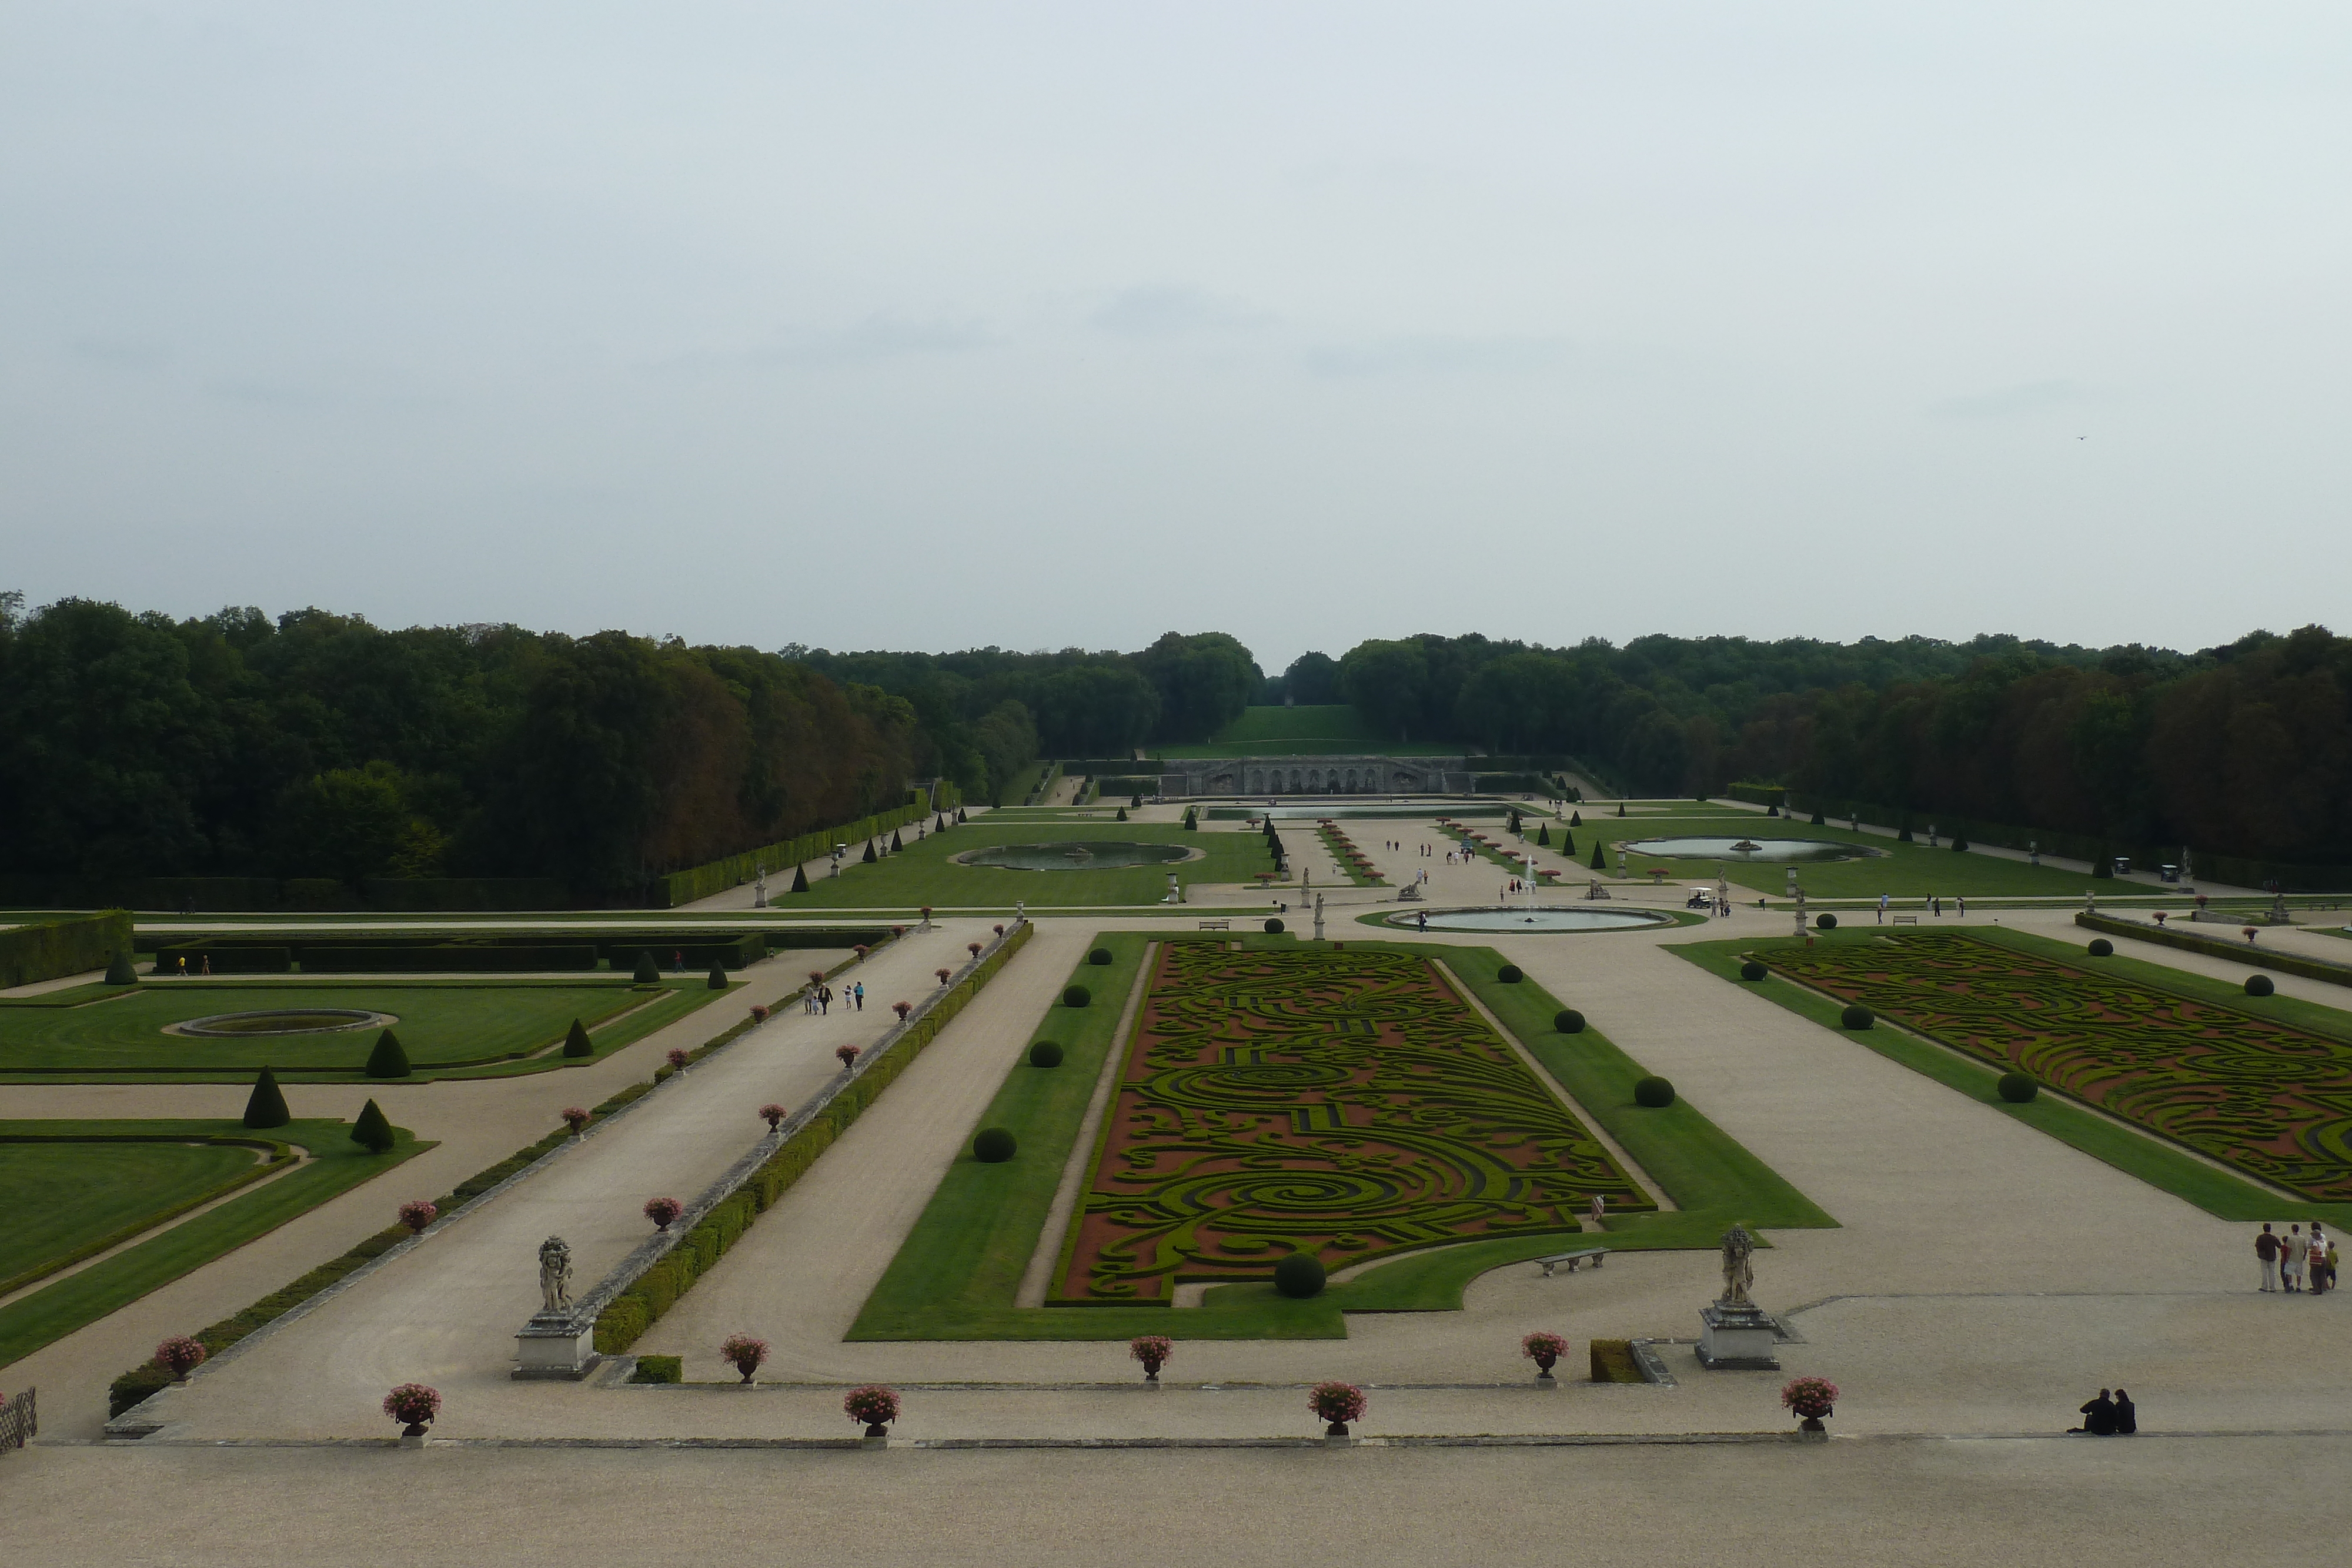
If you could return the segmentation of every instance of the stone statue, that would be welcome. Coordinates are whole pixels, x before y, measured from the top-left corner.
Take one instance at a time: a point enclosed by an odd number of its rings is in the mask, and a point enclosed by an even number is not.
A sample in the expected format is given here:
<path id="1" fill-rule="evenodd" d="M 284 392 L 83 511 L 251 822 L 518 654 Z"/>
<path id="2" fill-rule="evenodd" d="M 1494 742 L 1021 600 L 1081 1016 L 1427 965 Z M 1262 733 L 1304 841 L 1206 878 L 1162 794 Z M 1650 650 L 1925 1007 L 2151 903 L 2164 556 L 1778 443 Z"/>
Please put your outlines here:
<path id="1" fill-rule="evenodd" d="M 542 1312 L 551 1313 L 569 1312 L 572 1304 L 568 1288 L 572 1272 L 569 1246 L 559 1237 L 550 1236 L 539 1249 L 539 1276 L 542 1297 Z"/>
<path id="2" fill-rule="evenodd" d="M 1753 1239 L 1741 1225 L 1735 1224 L 1723 1236 L 1721 1265 L 1725 1290 L 1717 1303 L 1720 1308 L 1754 1310 L 1755 1305 L 1749 1293 L 1754 1279 L 1751 1260 L 1754 1245 Z"/>

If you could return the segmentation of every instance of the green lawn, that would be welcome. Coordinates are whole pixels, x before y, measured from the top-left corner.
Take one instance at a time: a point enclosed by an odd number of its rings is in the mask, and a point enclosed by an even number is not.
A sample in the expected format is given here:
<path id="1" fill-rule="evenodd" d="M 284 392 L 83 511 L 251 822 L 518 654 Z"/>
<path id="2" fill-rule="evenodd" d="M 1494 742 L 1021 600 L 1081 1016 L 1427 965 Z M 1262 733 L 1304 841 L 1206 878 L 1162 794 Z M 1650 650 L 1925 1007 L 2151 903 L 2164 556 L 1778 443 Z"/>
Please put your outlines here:
<path id="1" fill-rule="evenodd" d="M 316 1157 L 297 1169 L 0 1308 L 0 1366 L 5 1365 L 114 1311 L 433 1146 L 397 1128 L 394 1148 L 376 1155 L 351 1141 L 349 1123 L 298 1119 L 267 1136 L 308 1150 Z M 55 1146 L 47 1166 L 23 1167 L 27 1183 L 10 1195 L 10 1243 L 13 1255 L 20 1195 L 44 1212 L 80 1208 L 89 1225 L 129 1221 L 120 1203 L 82 1208 L 81 1186 L 102 1168 L 85 1156 L 89 1143 Z M 0 1137 L 28 1134 L 150 1135 L 194 1139 L 254 1137 L 236 1121 L 0 1122 Z M 386 1216 L 404 1196 L 385 1196 Z"/>
<path id="2" fill-rule="evenodd" d="M 2001 1070 L 1968 1054 L 1881 1021 L 1867 1030 L 1847 1031 L 1839 1021 L 1842 1004 L 1775 974 L 1755 983 L 1738 979 L 1743 954 L 1789 946 L 1790 938 L 1764 940 L 1692 943 L 1668 951 L 1864 1045 L 2221 1218 L 2247 1221 L 2315 1219 L 2335 1226 L 2352 1226 L 2352 1205 L 2317 1203 L 2273 1192 L 2192 1155 L 2168 1141 L 2096 1113 L 2049 1088 L 2027 1104 L 2001 1102 L 1994 1089 Z M 2248 998 L 2238 987 L 2118 956 L 2097 961 L 2121 978 L 2352 1039 L 2352 1015 L 2284 997 Z M 2082 946 L 2004 928 L 1970 926 L 1971 936 L 2076 964 L 2084 960 Z M 1844 946 L 1876 941 L 1882 934 L 1874 928 L 1818 934 L 1818 944 Z"/>
<path id="3" fill-rule="evenodd" d="M 599 1056 L 625 1046 L 720 995 L 698 977 L 640 991 L 623 979 L 370 981 L 350 984 L 258 979 L 183 981 L 149 985 L 72 1009 L 0 1007 L 0 1073 L 14 1082 L 135 1077 L 153 1081 L 215 1081 L 249 1077 L 266 1064 L 289 1080 L 317 1081 L 358 1078 L 377 1035 L 372 1028 L 279 1037 L 264 1040 L 204 1039 L 164 1033 L 165 1025 L 214 1014 L 309 1007 L 362 1009 L 388 1015 L 415 1071 L 410 1082 L 446 1076 L 487 1076 L 553 1069 L 569 1061 L 554 1051 L 575 1017 L 589 1026 Z"/>
<path id="4" fill-rule="evenodd" d="M 1183 883 L 1244 883 L 1274 865 L 1261 836 L 1244 831 L 1184 831 L 1177 824 L 1089 820 L 1039 820 L 993 812 L 905 847 L 870 865 L 848 859 L 839 877 L 815 877 L 807 893 L 772 895 L 771 905 L 778 910 L 860 908 L 911 912 L 921 906 L 1011 911 L 1018 899 L 1034 907 L 1159 904 L 1165 895 L 1169 871 Z M 1087 871 L 1029 871 L 952 863 L 950 856 L 992 845 L 1069 841 L 1178 843 L 1204 850 L 1207 858 L 1171 865 Z"/>
<path id="5" fill-rule="evenodd" d="M 1453 743 L 1404 741 L 1385 737 L 1350 705 L 1251 706 L 1211 742 L 1162 746 L 1156 752 L 1165 758 L 1184 758 L 1286 755 L 1462 755 L 1467 748 Z"/>
<path id="6" fill-rule="evenodd" d="M 1096 1000 L 1085 1010 L 1051 1007 L 1032 1035 L 1063 1044 L 1066 1060 L 1053 1071 L 1017 1063 L 977 1124 L 1013 1130 L 1021 1150 L 1013 1161 L 986 1166 L 963 1154 L 950 1168 L 847 1335 L 850 1340 L 1118 1339 L 1148 1333 L 1195 1339 L 1345 1337 L 1345 1312 L 1458 1310 L 1467 1282 L 1486 1270 L 1573 1245 L 1558 1234 L 1473 1241 L 1404 1256 L 1303 1301 L 1282 1297 L 1268 1285 L 1224 1285 L 1206 1291 L 1202 1308 L 1134 1307 L 1016 1308 L 1013 1300 L 1107 1055 L 1148 939 L 1139 934 L 1106 934 L 1099 942 L 1115 955 L 1108 967 L 1081 963 L 1070 979 L 1088 986 Z M 1531 981 L 1505 986 L 1496 977 L 1502 961 L 1491 949 L 1402 943 L 1393 946 L 1444 961 L 1683 1208 L 1611 1220 L 1606 1245 L 1618 1249 L 1712 1248 L 1733 1218 L 1759 1227 L 1812 1228 L 1836 1223 L 1686 1103 L 1654 1112 L 1632 1103 L 1632 1086 L 1645 1071 L 1594 1030 L 1562 1037 L 1549 1027 L 1560 1004 Z M 1239 937 L 1251 946 L 1292 943 L 1289 936 Z"/>
<path id="7" fill-rule="evenodd" d="M 0 1258 L 0 1291 L 10 1291 L 256 1177 L 265 1168 L 276 1147 L 257 1135 L 231 1142 L 63 1134 L 47 1131 L 44 1123 L 26 1123 L 0 1132 L 0 1213 L 8 1216 L 5 1255 Z"/>

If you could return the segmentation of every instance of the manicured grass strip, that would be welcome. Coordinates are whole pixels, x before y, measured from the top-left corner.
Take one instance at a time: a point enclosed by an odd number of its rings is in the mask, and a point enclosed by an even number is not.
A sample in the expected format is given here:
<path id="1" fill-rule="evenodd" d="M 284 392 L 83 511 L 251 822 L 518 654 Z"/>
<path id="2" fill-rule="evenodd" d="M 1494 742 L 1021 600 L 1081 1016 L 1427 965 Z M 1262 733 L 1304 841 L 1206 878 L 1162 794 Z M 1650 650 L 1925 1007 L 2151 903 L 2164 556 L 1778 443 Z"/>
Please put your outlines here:
<path id="1" fill-rule="evenodd" d="M 2001 1070 L 1965 1053 L 1881 1021 L 1865 1030 L 1846 1030 L 1840 1021 L 1842 1003 L 1773 974 L 1756 983 L 1738 979 L 1739 964 L 1748 953 L 1793 946 L 1790 938 L 1761 941 L 1727 941 L 1678 946 L 1668 951 L 2022 1123 L 2221 1219 L 2283 1221 L 2315 1218 L 2331 1225 L 2352 1226 L 2352 1205 L 2315 1203 L 2277 1194 L 2216 1167 L 2157 1136 L 2100 1115 L 2046 1086 L 2035 1100 L 2021 1105 L 2001 1101 L 1995 1088 Z M 2215 1001 L 2255 1001 L 2217 982 L 2128 959 L 2086 960 L 2078 947 L 2008 928 L 1970 926 L 1969 934 L 2025 951 L 2071 961 L 2117 965 L 2119 975 Z M 1821 946 L 1863 945 L 1877 940 L 1884 934 L 1874 929 L 1817 934 Z M 2221 994 L 2201 995 L 2182 981 L 2195 981 Z"/>
<path id="2" fill-rule="evenodd" d="M 1181 883 L 1247 884 L 1258 872 L 1273 870 L 1263 835 L 1225 831 L 1185 832 L 1178 824 L 1094 820 L 1043 820 L 1013 812 L 992 812 L 914 842 L 870 865 L 856 860 L 857 845 L 837 876 L 815 876 L 806 893 L 771 895 L 778 911 L 940 908 L 1011 908 L 1020 900 L 1032 908 L 1157 904 L 1164 896 L 1171 872 Z M 1035 871 L 952 863 L 950 856 L 995 845 L 1067 841 L 1110 841 L 1179 844 L 1205 852 L 1203 859 L 1171 864 L 1096 870 Z"/>
<path id="3" fill-rule="evenodd" d="M 12 1292 L 49 1273 L 100 1252 L 256 1179 L 295 1156 L 289 1145 L 250 1134 L 230 1139 L 209 1130 L 212 1124 L 165 1122 L 30 1121 L 0 1123 L 0 1214 L 8 1217 L 8 1251 L 0 1263 L 11 1271 L 0 1280 L 0 1293 Z"/>
<path id="4" fill-rule="evenodd" d="M 378 1155 L 352 1142 L 350 1123 L 299 1119 L 274 1132 L 282 1140 L 308 1148 L 316 1158 L 302 1167 L 161 1234 L 0 1308 L 0 1366 L 13 1362 L 170 1282 L 434 1146 L 396 1127 L 394 1148 Z M 244 1134 L 239 1122 L 221 1121 L 184 1124 L 226 1137 Z"/>

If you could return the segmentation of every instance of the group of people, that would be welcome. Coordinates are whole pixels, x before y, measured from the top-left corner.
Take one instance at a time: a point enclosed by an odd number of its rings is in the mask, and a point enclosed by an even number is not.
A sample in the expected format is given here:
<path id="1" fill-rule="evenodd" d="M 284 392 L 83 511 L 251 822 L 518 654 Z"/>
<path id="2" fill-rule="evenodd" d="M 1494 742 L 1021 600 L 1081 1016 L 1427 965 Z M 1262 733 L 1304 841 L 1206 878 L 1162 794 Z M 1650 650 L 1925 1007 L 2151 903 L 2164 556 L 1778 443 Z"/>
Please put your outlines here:
<path id="1" fill-rule="evenodd" d="M 2305 1236 L 2300 1224 L 2292 1224 L 2286 1236 L 2274 1234 L 2272 1225 L 2264 1223 L 2253 1244 L 2261 1272 L 2260 1291 L 2321 1294 L 2335 1287 L 2337 1254 L 2335 1241 L 2325 1233 L 2323 1225 L 2315 1220 Z"/>
<path id="2" fill-rule="evenodd" d="M 829 1015 L 830 1002 L 837 998 L 829 985 L 821 982 L 803 992 L 803 1011 L 808 1014 Z M 838 998 L 862 1012 L 865 991 L 861 980 L 844 989 Z"/>
<path id="3" fill-rule="evenodd" d="M 2103 1387 L 2095 1398 L 2078 1407 L 2084 1419 L 2081 1427 L 2069 1429 L 2070 1435 L 2094 1435 L 2097 1436 L 2135 1435 L 2137 1431 L 2137 1408 L 2126 1390 L 2119 1387 L 2111 1391 Z"/>
<path id="4" fill-rule="evenodd" d="M 1877 904 L 1877 919 L 1880 924 L 1885 923 L 1891 905 L 1891 894 L 1882 894 Z M 1932 917 L 1940 917 L 1943 911 L 1943 901 L 1941 895 L 1929 895 L 1926 906 Z M 1956 900 L 1957 916 L 1964 918 L 1967 913 L 1966 895 L 1958 895 Z"/>

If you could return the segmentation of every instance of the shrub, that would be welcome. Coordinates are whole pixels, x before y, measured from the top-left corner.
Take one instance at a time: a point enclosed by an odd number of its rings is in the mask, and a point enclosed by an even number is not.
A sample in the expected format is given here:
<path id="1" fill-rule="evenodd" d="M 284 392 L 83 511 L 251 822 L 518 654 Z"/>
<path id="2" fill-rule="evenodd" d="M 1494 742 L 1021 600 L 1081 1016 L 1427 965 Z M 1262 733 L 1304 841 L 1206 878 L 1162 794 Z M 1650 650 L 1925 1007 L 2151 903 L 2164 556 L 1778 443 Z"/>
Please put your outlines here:
<path id="1" fill-rule="evenodd" d="M 1496 978 L 1499 983 L 1507 984 L 1517 984 L 1524 978 L 1523 972 L 1517 965 L 1505 964 L 1496 970 Z"/>
<path id="2" fill-rule="evenodd" d="M 1640 1080 L 1634 1087 L 1634 1100 L 1637 1104 L 1646 1108 L 1657 1109 L 1671 1106 L 1675 1099 L 1675 1092 L 1671 1082 L 1663 1077 L 1652 1075 Z"/>
<path id="3" fill-rule="evenodd" d="M 2094 938 L 2086 946 L 2087 955 L 2094 957 L 2105 957 L 2113 955 L 2114 949 L 2113 943 L 2105 937 Z"/>
<path id="4" fill-rule="evenodd" d="M 397 1219 L 414 1234 L 421 1234 L 438 1216 L 437 1206 L 427 1200 L 419 1199 L 404 1202 L 397 1209 Z"/>
<path id="5" fill-rule="evenodd" d="M 384 1414 L 395 1421 L 404 1423 L 403 1436 L 422 1436 L 426 1424 L 436 1418 L 442 1404 L 442 1398 L 436 1389 L 419 1384 L 411 1383 L 394 1386 L 382 1402 Z"/>
<path id="6" fill-rule="evenodd" d="M 1003 1163 L 1011 1159 L 1016 1152 L 1017 1144 L 1013 1134 L 1008 1129 L 1000 1126 L 982 1129 L 975 1137 L 973 1144 L 974 1157 L 982 1163 Z"/>
<path id="7" fill-rule="evenodd" d="M 2269 975 L 2255 974 L 2248 977 L 2243 983 L 2243 988 L 2246 995 L 2258 998 L 2273 996 L 2275 989 L 2274 982 Z"/>
<path id="8" fill-rule="evenodd" d="M 1569 824 L 1570 828 L 1581 826 L 1580 811 L 1572 810 Z"/>
<path id="9" fill-rule="evenodd" d="M 1183 818 L 1181 825 L 1183 831 L 1197 831 L 1197 821 L 1194 809 L 1188 806 Z"/>
<path id="10" fill-rule="evenodd" d="M 1116 813 L 1116 821 L 1122 822 L 1129 821 L 1128 808 L 1121 806 Z"/>
<path id="11" fill-rule="evenodd" d="M 767 1342 L 747 1334 L 737 1333 L 731 1335 L 721 1343 L 720 1352 L 721 1357 L 734 1366 L 740 1375 L 743 1384 L 750 1385 L 758 1367 L 767 1359 L 771 1348 Z"/>
<path id="12" fill-rule="evenodd" d="M 766 1122 L 772 1133 L 778 1129 L 782 1121 L 788 1113 L 786 1107 L 780 1103 L 771 1103 L 759 1107 L 758 1115 Z"/>
<path id="13" fill-rule="evenodd" d="M 395 1033 L 388 1028 L 382 1030 L 366 1061 L 363 1071 L 368 1077 L 389 1079 L 407 1077 L 412 1072 L 411 1063 Z"/>
<path id="14" fill-rule="evenodd" d="M 1066 988 L 1062 996 L 1063 1005 L 1074 1009 L 1083 1009 L 1090 1006 L 1091 995 L 1087 988 L 1082 985 L 1072 985 Z"/>
<path id="15" fill-rule="evenodd" d="M 1594 841 L 1590 862 L 1590 869 L 1597 872 L 1605 870 L 1605 845 L 1596 835 Z"/>
<path id="16" fill-rule="evenodd" d="M 1865 1006 L 1857 1003 L 1848 1005 L 1841 1011 L 1840 1018 L 1843 1026 L 1849 1030 L 1859 1030 L 1871 1029 L 1874 1021 L 1874 1014 Z"/>
<path id="17" fill-rule="evenodd" d="M 1739 971 L 1741 979 L 1749 982 L 1759 981 L 1767 977 L 1769 971 L 1767 966 L 1760 961 L 1749 960 L 1743 963 Z"/>
<path id="18" fill-rule="evenodd" d="M 1268 917 L 1264 924 L 1264 929 L 1268 934 L 1282 934 L 1286 929 L 1286 924 L 1278 917 Z"/>
<path id="19" fill-rule="evenodd" d="M 1809 821 L 1810 825 L 1826 825 L 1825 818 L 1822 812 L 1817 810 L 1811 815 Z"/>
<path id="20" fill-rule="evenodd" d="M 365 1103 L 350 1135 L 352 1140 L 376 1154 L 384 1153 L 394 1145 L 395 1139 L 394 1130 L 377 1103 L 371 1097 Z"/>
<path id="21" fill-rule="evenodd" d="M 707 977 L 707 988 L 714 990 L 726 990 L 730 983 L 723 965 L 719 963 L 713 963 Z"/>
<path id="22" fill-rule="evenodd" d="M 1293 1299 L 1308 1299 L 1319 1293 L 1326 1284 L 1327 1272 L 1321 1261 L 1311 1254 L 1302 1251 L 1294 1251 L 1278 1261 L 1273 1272 L 1274 1284 L 1281 1294 Z"/>
<path id="23" fill-rule="evenodd" d="M 1032 1066 L 1047 1069 L 1058 1067 L 1064 1060 L 1064 1050 L 1058 1043 L 1051 1040 L 1040 1040 L 1034 1043 L 1028 1054 L 1028 1059 Z"/>
<path id="24" fill-rule="evenodd" d="M 104 977 L 105 983 L 110 986 L 125 986 L 135 985 L 137 981 L 131 954 L 125 950 L 118 950 L 110 961 Z"/>
<path id="25" fill-rule="evenodd" d="M 1110 965 L 1113 961 L 1113 954 L 1106 947 L 1097 946 L 1090 951 L 1087 961 L 1092 965 L 1099 967 Z"/>
<path id="26" fill-rule="evenodd" d="M 593 1056 L 593 1046 L 588 1032 L 580 1019 L 575 1017 L 568 1030 L 562 1053 L 564 1057 L 572 1059 L 588 1059 Z"/>
<path id="27" fill-rule="evenodd" d="M 649 950 L 641 950 L 635 962 L 633 983 L 639 986 L 657 985 L 660 978 L 658 968 Z"/>
<path id="28" fill-rule="evenodd" d="M 793 879 L 789 891 L 796 894 L 809 891 L 809 883 L 804 866 L 796 865 Z"/>
<path id="29" fill-rule="evenodd" d="M 1837 917 L 1833 913 L 1824 912 L 1816 917 L 1815 925 L 1820 930 L 1834 930 L 1839 923 Z"/>
<path id="30" fill-rule="evenodd" d="M 1563 1009 L 1555 1014 L 1554 1026 L 1557 1032 L 1567 1034 L 1581 1033 L 1586 1026 L 1584 1016 L 1577 1009 Z"/>
<path id="31" fill-rule="evenodd" d="M 2000 1075 L 1995 1087 L 2000 1099 L 2011 1103 L 2029 1103 L 2038 1096 L 2039 1085 L 2034 1080 L 2021 1072 L 2011 1071 Z"/>
<path id="32" fill-rule="evenodd" d="M 878 858 L 874 842 L 870 839 L 866 841 L 861 859 L 862 863 L 876 863 Z"/>
<path id="33" fill-rule="evenodd" d="M 890 845 L 890 852 L 899 852 L 903 847 L 901 836 L 898 831 L 894 831 Z"/>
<path id="34" fill-rule="evenodd" d="M 1599 1384 L 1642 1384 L 1646 1382 L 1629 1340 L 1614 1339 L 1595 1339 L 1589 1342 L 1590 1377 L 1591 1382 Z"/>
<path id="35" fill-rule="evenodd" d="M 894 1390 L 883 1385 L 866 1385 L 850 1391 L 844 1399 L 843 1408 L 850 1419 L 867 1426 L 870 1436 L 877 1428 L 897 1418 L 900 1412 L 900 1401 Z"/>
<path id="36" fill-rule="evenodd" d="M 630 1379 L 631 1383 L 649 1385 L 677 1385 L 682 1383 L 682 1358 L 678 1356 L 658 1355 L 645 1355 L 637 1358 L 635 1368 Z"/>
<path id="37" fill-rule="evenodd" d="M 2106 852 L 2105 846 L 2101 846 L 2100 852 L 2093 858 L 2090 873 L 2092 879 L 2113 879 L 2112 858 Z"/>
<path id="38" fill-rule="evenodd" d="M 591 1120 L 591 1113 L 584 1107 L 572 1106 L 565 1108 L 558 1113 L 566 1124 L 571 1134 L 576 1135 L 584 1130 Z"/>
<path id="39" fill-rule="evenodd" d="M 208 1354 L 205 1346 L 194 1338 L 183 1335 L 168 1337 L 157 1344 L 153 1358 L 156 1364 L 169 1373 L 174 1381 L 184 1380 L 194 1368 L 207 1359 Z"/>
<path id="40" fill-rule="evenodd" d="M 291 1119 L 287 1103 L 271 1070 L 265 1066 L 257 1079 L 243 1116 L 243 1124 L 249 1129 L 265 1129 L 286 1125 Z"/>
<path id="41" fill-rule="evenodd" d="M 647 1201 L 644 1207 L 643 1213 L 656 1224 L 658 1230 L 666 1231 L 683 1213 L 683 1204 L 672 1197 L 656 1197 Z"/>
<path id="42" fill-rule="evenodd" d="M 1963 831 L 1955 831 L 1949 848 L 1954 852 L 1966 852 L 1970 848 L 1969 843 Z"/>
<path id="43" fill-rule="evenodd" d="M 1361 1387 L 1342 1382 L 1327 1382 L 1317 1385 L 1310 1392 L 1309 1406 L 1317 1417 L 1338 1427 L 1363 1419 L 1368 1407 L 1368 1399 Z"/>

